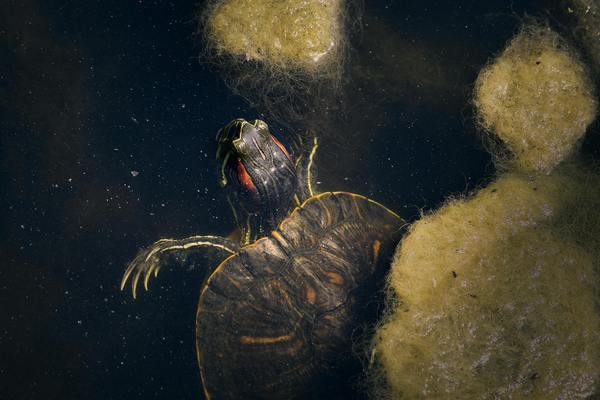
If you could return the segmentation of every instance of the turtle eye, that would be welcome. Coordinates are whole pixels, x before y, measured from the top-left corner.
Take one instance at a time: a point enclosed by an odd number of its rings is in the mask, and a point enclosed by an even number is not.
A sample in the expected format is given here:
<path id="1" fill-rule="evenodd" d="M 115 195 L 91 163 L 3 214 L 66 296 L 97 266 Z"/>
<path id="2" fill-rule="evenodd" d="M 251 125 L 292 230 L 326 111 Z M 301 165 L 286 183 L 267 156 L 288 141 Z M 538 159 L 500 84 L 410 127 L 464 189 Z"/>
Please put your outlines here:
<path id="1" fill-rule="evenodd" d="M 270 135 L 272 139 L 274 142 L 287 157 L 289 159 L 291 159 L 290 155 L 284 145 L 279 141 L 272 135 Z"/>

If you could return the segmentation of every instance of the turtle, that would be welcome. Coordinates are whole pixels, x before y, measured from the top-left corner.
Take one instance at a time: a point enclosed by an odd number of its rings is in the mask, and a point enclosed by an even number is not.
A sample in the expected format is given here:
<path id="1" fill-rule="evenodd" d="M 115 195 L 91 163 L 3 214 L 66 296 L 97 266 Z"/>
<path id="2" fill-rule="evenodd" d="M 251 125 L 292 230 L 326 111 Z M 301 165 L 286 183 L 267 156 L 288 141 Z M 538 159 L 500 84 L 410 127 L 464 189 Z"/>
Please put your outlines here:
<path id="1" fill-rule="evenodd" d="M 342 191 L 316 193 L 314 163 L 319 144 L 316 135 L 305 151 L 290 152 L 262 120 L 247 121 L 238 117 L 219 131 L 216 138 L 219 184 L 226 192 L 239 233 L 236 238 L 207 235 L 194 236 L 182 239 L 162 239 L 140 251 L 127 267 L 121 281 L 122 291 L 130 280 L 134 299 L 141 278 L 146 291 L 151 276 L 155 277 L 164 265 L 187 265 L 204 272 L 196 315 L 196 351 L 204 397 L 208 399 L 267 399 L 326 398 L 339 391 L 334 382 L 347 383 L 361 367 L 353 350 L 353 336 L 368 320 L 373 321 L 373 307 L 388 268 L 393 250 L 403 235 L 406 224 L 400 216 L 377 202 L 361 195 Z"/>

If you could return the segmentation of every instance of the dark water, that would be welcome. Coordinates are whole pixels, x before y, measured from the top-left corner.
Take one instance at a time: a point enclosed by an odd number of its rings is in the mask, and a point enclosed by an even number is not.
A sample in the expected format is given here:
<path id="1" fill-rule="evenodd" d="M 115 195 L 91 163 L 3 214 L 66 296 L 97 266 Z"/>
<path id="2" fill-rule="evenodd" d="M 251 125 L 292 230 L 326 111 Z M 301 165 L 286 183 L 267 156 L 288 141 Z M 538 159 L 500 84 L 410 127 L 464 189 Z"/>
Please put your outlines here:
<path id="1" fill-rule="evenodd" d="M 235 117 L 253 118 L 261 114 L 228 91 L 214 68 L 198 62 L 199 39 L 195 36 L 197 1 L 82 1 L 2 0 L 0 7 L 0 177 L 1 192 L 0 295 L 0 399 L 188 399 L 201 397 L 193 343 L 193 318 L 200 281 L 185 271 L 163 271 L 151 290 L 134 302 L 117 288 L 123 269 L 138 249 L 161 237 L 180 237 L 202 233 L 225 234 L 233 228 L 229 209 L 218 187 L 214 169 L 214 135 L 220 127 Z M 535 1 L 431 1 L 373 1 L 366 4 L 363 32 L 355 44 L 353 71 L 364 90 L 354 92 L 348 107 L 350 114 L 338 131 L 328 132 L 321 156 L 324 189 L 348 189 L 375 198 L 410 219 L 439 205 L 443 198 L 475 188 L 491 176 L 493 167 L 478 139 L 469 102 L 471 86 L 480 68 L 512 35 L 525 16 L 541 16 L 563 30 L 559 2 Z M 584 144 L 584 151 L 598 156 L 598 124 Z M 366 135 L 349 135 L 344 147 L 338 144 L 349 126 Z"/>

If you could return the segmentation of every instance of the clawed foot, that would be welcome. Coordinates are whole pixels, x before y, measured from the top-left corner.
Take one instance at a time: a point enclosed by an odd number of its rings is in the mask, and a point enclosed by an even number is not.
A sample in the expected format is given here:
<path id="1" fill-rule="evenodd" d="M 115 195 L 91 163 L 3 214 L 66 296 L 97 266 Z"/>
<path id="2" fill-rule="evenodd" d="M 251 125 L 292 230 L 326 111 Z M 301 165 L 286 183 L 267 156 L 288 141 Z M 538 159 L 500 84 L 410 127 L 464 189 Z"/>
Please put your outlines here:
<path id="1" fill-rule="evenodd" d="M 133 298 L 135 299 L 138 284 L 141 277 L 143 276 L 143 286 L 147 291 L 149 281 L 152 274 L 156 278 L 161 268 L 165 261 L 167 254 L 180 254 L 184 256 L 193 249 L 205 247 L 211 247 L 220 250 L 226 254 L 233 254 L 237 251 L 239 246 L 234 242 L 226 238 L 215 236 L 194 236 L 182 240 L 168 239 L 162 239 L 156 242 L 151 246 L 141 251 L 137 255 L 128 266 L 121 280 L 120 289 L 124 290 L 128 280 L 132 275 L 131 284 Z"/>

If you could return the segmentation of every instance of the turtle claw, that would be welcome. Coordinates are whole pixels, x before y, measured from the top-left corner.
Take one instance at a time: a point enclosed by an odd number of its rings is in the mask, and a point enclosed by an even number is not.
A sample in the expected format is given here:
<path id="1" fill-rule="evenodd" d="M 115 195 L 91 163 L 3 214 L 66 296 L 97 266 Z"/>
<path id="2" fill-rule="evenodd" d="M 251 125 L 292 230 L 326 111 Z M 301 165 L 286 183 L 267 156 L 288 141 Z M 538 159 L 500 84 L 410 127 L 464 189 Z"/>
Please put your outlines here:
<path id="1" fill-rule="evenodd" d="M 162 239 L 150 247 L 141 251 L 128 266 L 121 281 L 120 288 L 123 291 L 128 281 L 132 276 L 131 283 L 132 295 L 135 300 L 137 296 L 137 288 L 140 278 L 143 273 L 143 285 L 145 290 L 148 291 L 148 284 L 153 272 L 156 279 L 161 262 L 160 255 L 167 246 L 166 245 L 175 241 Z"/>
<path id="2" fill-rule="evenodd" d="M 137 286 L 139 279 L 139 277 L 142 271 L 141 269 L 138 269 L 136 272 L 132 281 L 132 294 L 134 299 L 136 299 L 136 294 Z"/>
<path id="3" fill-rule="evenodd" d="M 193 236 L 182 240 L 168 239 L 162 239 L 147 248 L 140 251 L 127 267 L 120 283 L 120 289 L 123 291 L 131 277 L 131 287 L 133 299 L 137 299 L 137 287 L 141 279 L 144 290 L 148 291 L 150 278 L 153 274 L 156 279 L 162 266 L 168 258 L 167 254 L 176 256 L 184 261 L 188 253 L 201 248 L 209 247 L 217 250 L 222 256 L 223 253 L 231 254 L 239 249 L 239 245 L 228 239 L 216 236 Z"/>
<path id="4" fill-rule="evenodd" d="M 143 283 L 144 287 L 145 290 L 148 291 L 148 283 L 150 278 L 152 274 L 152 268 L 150 268 L 146 270 Z"/>

